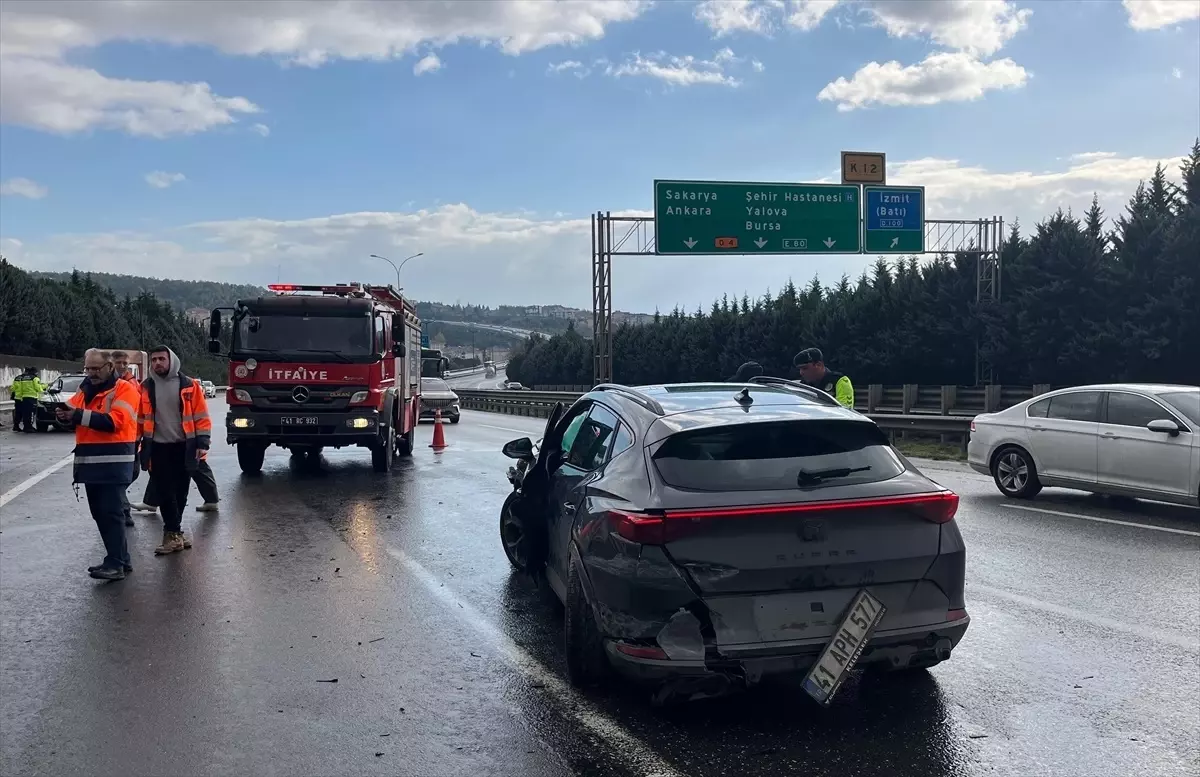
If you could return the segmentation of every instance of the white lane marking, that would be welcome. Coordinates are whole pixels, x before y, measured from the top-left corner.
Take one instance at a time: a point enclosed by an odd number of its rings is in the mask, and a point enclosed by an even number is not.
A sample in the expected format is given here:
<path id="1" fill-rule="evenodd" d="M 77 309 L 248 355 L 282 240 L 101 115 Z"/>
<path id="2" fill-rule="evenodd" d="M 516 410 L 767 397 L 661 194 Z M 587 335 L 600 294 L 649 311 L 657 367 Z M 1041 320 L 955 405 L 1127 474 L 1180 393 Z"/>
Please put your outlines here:
<path id="1" fill-rule="evenodd" d="M 476 423 L 471 425 L 521 434 L 527 436 L 534 433 L 527 429 L 523 430 L 487 424 Z"/>
<path id="2" fill-rule="evenodd" d="M 1044 601 L 1038 599 L 975 583 L 967 583 L 967 592 L 978 591 L 986 595 L 1006 600 L 1039 610 L 1086 622 L 1099 627 L 1130 634 L 1149 640 L 1162 642 L 1193 651 L 1200 651 L 1200 640 L 1180 634 L 1151 629 Z"/>
<path id="3" fill-rule="evenodd" d="M 1076 513 L 1029 506 L 1008 504 L 999 505 L 1009 509 L 1025 510 L 1059 516 L 1104 523 L 1119 525 L 1190 536 L 1200 537 L 1200 532 L 1127 521 L 1084 515 Z"/>
<path id="4" fill-rule="evenodd" d="M 386 551 L 419 580 L 429 592 L 448 605 L 495 646 L 510 664 L 535 683 L 543 686 L 563 703 L 572 717 L 594 735 L 606 741 L 618 755 L 623 757 L 644 777 L 683 777 L 679 773 L 653 752 L 638 738 L 618 722 L 597 709 L 592 703 L 581 697 L 566 683 L 513 641 L 468 602 L 458 596 L 431 572 L 400 549 L 389 547 Z"/>
<path id="5" fill-rule="evenodd" d="M 0 496 L 0 507 L 4 506 L 40 482 L 54 473 L 73 460 L 74 454 L 72 453 L 14 487 Z"/>

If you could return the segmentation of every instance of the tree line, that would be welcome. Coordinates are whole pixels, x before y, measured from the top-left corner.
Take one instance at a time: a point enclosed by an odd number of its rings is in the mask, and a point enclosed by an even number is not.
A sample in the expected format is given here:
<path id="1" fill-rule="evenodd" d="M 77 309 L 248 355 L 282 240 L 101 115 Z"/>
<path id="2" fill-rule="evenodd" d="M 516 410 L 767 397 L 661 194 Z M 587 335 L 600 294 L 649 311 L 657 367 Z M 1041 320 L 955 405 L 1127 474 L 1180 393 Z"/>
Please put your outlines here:
<path id="1" fill-rule="evenodd" d="M 238 299 L 272 295 L 266 289 L 256 285 L 154 278 L 149 277 L 97 272 L 90 272 L 89 276 L 99 284 L 110 289 L 120 298 L 126 297 L 137 298 L 143 294 L 151 294 L 159 300 L 181 311 L 199 308 L 210 310 L 215 307 L 234 305 Z M 61 281 L 69 281 L 73 273 L 61 272 L 33 272 L 33 276 Z"/>
<path id="2" fill-rule="evenodd" d="M 0 353 L 15 356 L 32 356 L 81 362 L 86 349 L 97 347 L 146 350 L 160 344 L 168 345 L 181 357 L 185 373 L 222 383 L 226 373 L 225 361 L 207 353 L 207 326 L 190 321 L 182 312 L 148 292 L 121 296 L 88 275 L 73 271 L 65 280 L 37 277 L 14 266 L 0 256 Z"/>
<path id="3" fill-rule="evenodd" d="M 613 335 L 613 379 L 628 384 L 727 379 L 746 360 L 759 360 L 770 375 L 792 376 L 792 356 L 809 345 L 821 347 L 831 368 L 848 373 L 857 384 L 974 384 L 976 342 L 993 365 L 995 383 L 1070 385 L 1114 381 L 1200 384 L 1200 149 L 1199 139 L 1181 166 L 1181 184 L 1170 182 L 1161 166 L 1133 194 L 1124 212 L 1110 223 L 1096 200 L 1082 218 L 1060 209 L 1026 235 L 1014 222 L 1001 250 L 1001 299 L 976 301 L 976 255 L 964 253 L 877 261 L 854 282 L 846 277 L 830 288 L 815 278 L 800 289 L 789 280 L 778 294 L 757 298 L 722 296 L 707 312 L 675 310 L 644 326 L 620 326 Z M 531 341 L 509 359 L 508 376 L 526 385 L 591 385 L 593 370 L 591 344 L 572 329 L 559 336 Z"/>

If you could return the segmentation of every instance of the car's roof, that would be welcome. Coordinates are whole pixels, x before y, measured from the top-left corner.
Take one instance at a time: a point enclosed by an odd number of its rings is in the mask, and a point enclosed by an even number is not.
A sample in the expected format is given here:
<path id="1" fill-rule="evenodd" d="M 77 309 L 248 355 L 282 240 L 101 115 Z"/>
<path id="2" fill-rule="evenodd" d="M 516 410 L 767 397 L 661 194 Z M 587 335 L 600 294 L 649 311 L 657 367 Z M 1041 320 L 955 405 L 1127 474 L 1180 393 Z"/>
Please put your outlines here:
<path id="1" fill-rule="evenodd" d="M 1153 394 L 1175 392 L 1182 390 L 1187 391 L 1200 391 L 1200 386 L 1181 384 L 1131 383 L 1109 383 L 1107 384 L 1094 384 L 1066 387 L 1058 389 L 1050 393 L 1058 393 L 1068 391 L 1097 390 L 1127 390 Z"/>
<path id="2" fill-rule="evenodd" d="M 750 383 L 680 383 L 645 385 L 632 388 L 658 401 L 666 414 L 725 408 L 743 408 L 734 398 L 740 391 L 747 388 L 754 405 L 786 406 L 795 407 L 837 409 L 817 402 L 801 393 L 774 386 Z"/>

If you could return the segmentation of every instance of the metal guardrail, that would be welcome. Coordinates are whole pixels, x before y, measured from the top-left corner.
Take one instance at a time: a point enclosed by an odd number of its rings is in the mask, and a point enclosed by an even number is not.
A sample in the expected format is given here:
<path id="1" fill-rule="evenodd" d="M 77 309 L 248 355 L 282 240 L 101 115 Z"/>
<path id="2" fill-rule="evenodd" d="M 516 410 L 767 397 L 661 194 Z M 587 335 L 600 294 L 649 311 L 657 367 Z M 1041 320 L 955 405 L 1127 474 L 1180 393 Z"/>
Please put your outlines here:
<path id="1" fill-rule="evenodd" d="M 583 392 L 557 392 L 543 391 L 455 389 L 462 408 L 530 417 L 545 418 L 556 402 L 572 403 L 581 396 Z M 965 449 L 974 415 L 952 415 L 913 413 L 878 412 L 866 414 L 889 434 L 900 433 L 957 437 Z"/>

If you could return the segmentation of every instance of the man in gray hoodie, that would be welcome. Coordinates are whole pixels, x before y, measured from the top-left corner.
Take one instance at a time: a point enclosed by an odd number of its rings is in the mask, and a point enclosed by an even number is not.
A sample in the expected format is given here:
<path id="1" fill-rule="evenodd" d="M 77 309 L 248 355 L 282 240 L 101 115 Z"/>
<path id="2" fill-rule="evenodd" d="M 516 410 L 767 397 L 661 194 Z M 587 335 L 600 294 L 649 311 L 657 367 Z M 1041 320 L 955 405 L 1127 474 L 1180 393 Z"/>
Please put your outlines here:
<path id="1" fill-rule="evenodd" d="M 191 542 L 182 531 L 182 513 L 191 479 L 211 441 L 211 422 L 201 383 L 180 372 L 180 358 L 167 346 L 158 346 L 150 352 L 151 375 L 143 382 L 141 420 L 141 467 L 149 471 L 155 492 L 159 496 L 164 525 L 164 541 L 155 551 L 159 556 L 191 548 Z"/>

